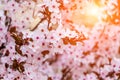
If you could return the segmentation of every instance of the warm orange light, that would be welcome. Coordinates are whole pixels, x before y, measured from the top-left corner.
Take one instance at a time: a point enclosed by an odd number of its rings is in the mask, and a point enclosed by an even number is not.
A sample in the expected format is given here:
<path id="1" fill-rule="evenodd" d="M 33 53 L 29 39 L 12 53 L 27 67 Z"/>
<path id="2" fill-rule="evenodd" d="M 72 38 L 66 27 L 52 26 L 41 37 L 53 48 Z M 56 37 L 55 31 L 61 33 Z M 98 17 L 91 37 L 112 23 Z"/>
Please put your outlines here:
<path id="1" fill-rule="evenodd" d="M 100 18 L 102 16 L 102 12 L 100 7 L 95 5 L 96 4 L 91 3 L 89 4 L 88 4 L 84 10 L 85 14 L 83 15 L 91 16 L 95 16 L 93 17 Z"/>
<path id="2" fill-rule="evenodd" d="M 77 24 L 81 24 L 79 25 L 83 24 L 87 27 L 93 27 L 100 19 L 103 14 L 101 10 L 101 7 L 98 6 L 93 3 L 88 3 L 81 12 L 81 10 L 76 10 L 76 11 L 72 16 L 72 21 Z"/>

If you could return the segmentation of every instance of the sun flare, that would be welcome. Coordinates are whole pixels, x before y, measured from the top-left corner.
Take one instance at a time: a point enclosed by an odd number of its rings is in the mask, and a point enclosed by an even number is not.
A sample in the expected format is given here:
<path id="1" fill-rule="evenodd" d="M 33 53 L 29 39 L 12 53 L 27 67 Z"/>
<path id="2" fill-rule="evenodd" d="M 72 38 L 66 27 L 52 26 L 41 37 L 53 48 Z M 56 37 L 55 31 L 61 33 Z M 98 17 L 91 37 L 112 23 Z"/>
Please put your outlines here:
<path id="1" fill-rule="evenodd" d="M 91 4 L 87 6 L 86 5 L 85 14 L 90 16 L 93 15 L 91 16 L 96 16 L 97 17 L 102 15 L 102 13 L 100 7 L 93 4 L 94 5 Z"/>
<path id="2" fill-rule="evenodd" d="M 98 22 L 101 20 L 102 15 L 104 15 L 102 11 L 102 7 L 100 6 L 95 5 L 95 3 L 90 2 L 84 5 L 86 6 L 82 9 L 84 10 L 79 10 L 79 9 L 74 12 L 72 16 L 72 21 L 75 23 L 80 25 L 83 24 L 87 27 L 92 27 Z"/>

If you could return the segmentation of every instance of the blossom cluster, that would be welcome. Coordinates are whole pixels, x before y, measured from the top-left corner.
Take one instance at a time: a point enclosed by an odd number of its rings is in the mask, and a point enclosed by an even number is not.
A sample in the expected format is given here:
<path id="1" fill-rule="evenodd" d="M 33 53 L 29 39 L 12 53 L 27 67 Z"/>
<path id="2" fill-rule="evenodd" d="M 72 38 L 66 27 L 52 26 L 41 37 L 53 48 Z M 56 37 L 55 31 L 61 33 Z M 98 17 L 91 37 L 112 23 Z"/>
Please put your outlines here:
<path id="1" fill-rule="evenodd" d="M 84 19 L 83 15 L 79 17 L 78 14 L 80 11 L 80 14 L 84 14 L 84 8 L 87 4 L 91 3 L 92 0 L 0 0 L 0 80 L 120 80 L 120 25 L 119 27 L 120 21 L 120 15 L 119 11 L 120 9 L 117 0 L 99 0 L 102 2 L 95 2 L 98 0 L 93 0 L 98 7 L 103 5 L 103 13 L 107 14 L 100 17 L 104 17 L 93 24 L 91 24 L 92 19 L 91 17 Z M 87 20 L 87 25 L 83 20 Z"/>

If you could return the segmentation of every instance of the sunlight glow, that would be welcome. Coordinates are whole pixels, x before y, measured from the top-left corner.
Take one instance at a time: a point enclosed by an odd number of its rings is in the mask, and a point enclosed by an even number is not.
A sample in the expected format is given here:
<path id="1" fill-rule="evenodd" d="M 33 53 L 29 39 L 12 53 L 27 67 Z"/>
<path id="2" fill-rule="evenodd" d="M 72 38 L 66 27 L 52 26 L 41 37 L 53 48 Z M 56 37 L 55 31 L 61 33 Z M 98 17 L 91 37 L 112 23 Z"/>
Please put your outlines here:
<path id="1" fill-rule="evenodd" d="M 85 9 L 85 15 L 89 16 L 93 16 L 97 18 L 100 18 L 98 17 L 102 16 L 102 12 L 100 7 L 93 4 L 88 4 Z"/>
<path id="2" fill-rule="evenodd" d="M 95 4 L 91 2 L 84 5 L 86 5 L 81 12 L 81 10 L 75 10 L 77 11 L 73 14 L 75 15 L 72 15 L 72 21 L 77 24 L 81 25 L 82 24 L 86 26 L 87 27 L 92 27 L 101 20 L 101 16 L 105 15 L 102 13 L 102 9 L 101 8 L 103 7 L 95 5 Z"/>

